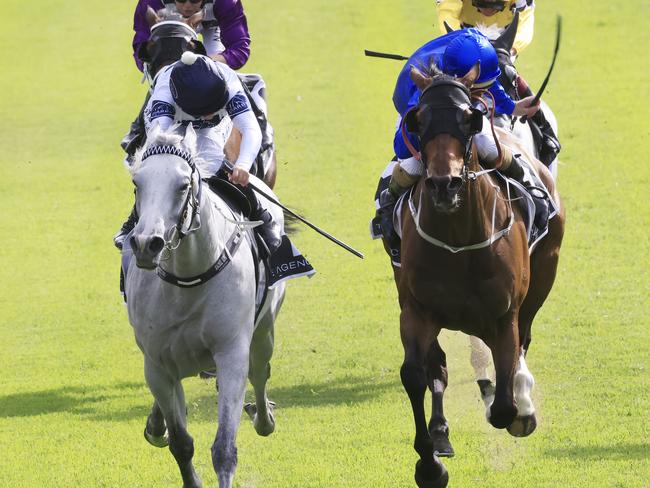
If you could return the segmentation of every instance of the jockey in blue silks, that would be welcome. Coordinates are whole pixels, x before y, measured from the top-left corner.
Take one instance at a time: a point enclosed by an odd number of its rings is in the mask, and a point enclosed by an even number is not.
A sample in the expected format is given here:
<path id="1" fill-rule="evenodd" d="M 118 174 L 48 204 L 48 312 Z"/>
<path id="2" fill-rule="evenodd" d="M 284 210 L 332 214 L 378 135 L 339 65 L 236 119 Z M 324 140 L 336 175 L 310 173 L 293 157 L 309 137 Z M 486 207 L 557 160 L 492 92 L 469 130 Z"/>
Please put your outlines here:
<path id="1" fill-rule="evenodd" d="M 408 111 L 418 104 L 421 93 L 410 76 L 412 66 L 425 73 L 429 72 L 433 63 L 445 74 L 460 78 L 464 76 L 479 62 L 480 72 L 471 89 L 485 89 L 492 94 L 497 112 L 509 115 L 524 116 L 532 116 L 540 109 L 539 101 L 535 106 L 530 106 L 534 97 L 530 96 L 516 102 L 510 98 L 498 81 L 500 71 L 496 51 L 486 37 L 476 29 L 471 28 L 454 31 L 430 41 L 415 51 L 405 64 L 398 76 L 393 96 L 393 103 L 399 114 L 394 142 L 394 149 L 398 162 L 394 167 L 388 189 L 383 192 L 380 198 L 380 212 L 384 234 L 389 240 L 394 240 L 395 236 L 392 227 L 392 214 L 396 200 L 416 182 L 424 171 L 423 163 L 414 156 L 406 143 L 401 129 L 402 121 Z M 490 123 L 484 120 L 482 131 L 474 136 L 474 140 L 479 158 L 485 166 L 494 167 L 498 159 L 498 151 L 490 127 Z M 503 147 L 503 159 L 498 171 L 522 183 L 524 172 L 521 163 L 507 148 Z M 548 204 L 544 199 L 534 198 L 540 220 L 545 219 L 544 212 L 548 213 Z M 419 140 L 416 134 L 405 131 L 413 150 L 419 151 Z"/>

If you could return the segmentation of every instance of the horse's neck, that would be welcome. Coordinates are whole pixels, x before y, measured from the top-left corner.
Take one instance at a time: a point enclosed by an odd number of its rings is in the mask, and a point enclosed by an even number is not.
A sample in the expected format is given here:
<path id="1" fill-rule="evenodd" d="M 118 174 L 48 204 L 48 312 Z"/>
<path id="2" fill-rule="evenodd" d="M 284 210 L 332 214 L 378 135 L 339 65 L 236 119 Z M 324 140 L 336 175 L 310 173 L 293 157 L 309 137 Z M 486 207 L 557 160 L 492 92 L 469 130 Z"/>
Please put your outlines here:
<path id="1" fill-rule="evenodd" d="M 162 265 L 166 271 L 181 277 L 195 276 L 204 272 L 216 261 L 223 250 L 229 235 L 234 229 L 233 225 L 226 221 L 224 217 L 214 206 L 211 198 L 208 194 L 208 187 L 204 186 L 200 204 L 200 227 L 183 238 L 177 248 L 169 252 L 169 256 Z"/>
<path id="2" fill-rule="evenodd" d="M 482 242 L 489 238 L 492 233 L 493 211 L 496 197 L 496 212 L 494 220 L 495 230 L 498 231 L 507 219 L 507 208 L 503 198 L 498 198 L 496 192 L 495 185 L 490 175 L 483 175 L 472 181 L 466 182 L 460 196 L 461 202 L 459 207 L 455 212 L 447 214 L 436 210 L 431 199 L 426 192 L 424 184 L 420 184 L 414 196 L 421 206 L 419 213 L 423 229 L 430 235 L 450 245 L 459 247 Z"/>

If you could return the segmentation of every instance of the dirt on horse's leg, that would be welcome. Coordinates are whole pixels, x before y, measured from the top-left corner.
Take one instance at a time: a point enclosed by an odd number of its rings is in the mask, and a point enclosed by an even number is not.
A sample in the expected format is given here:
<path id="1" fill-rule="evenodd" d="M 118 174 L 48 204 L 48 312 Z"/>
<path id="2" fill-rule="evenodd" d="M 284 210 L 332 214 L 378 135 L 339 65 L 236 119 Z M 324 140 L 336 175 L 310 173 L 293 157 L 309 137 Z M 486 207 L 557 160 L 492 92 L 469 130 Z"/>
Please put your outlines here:
<path id="1" fill-rule="evenodd" d="M 508 427 L 515 418 L 517 413 L 513 393 L 513 380 L 519 356 L 519 349 L 518 310 L 508 312 L 507 316 L 498 321 L 497 331 L 488 343 L 492 351 L 496 374 L 496 381 L 495 398 L 488 410 L 487 416 L 489 421 L 494 427 L 499 429 Z"/>
<path id="2" fill-rule="evenodd" d="M 202 484 L 193 466 L 192 461 L 194 450 L 193 440 L 186 428 L 186 408 L 183 388 L 179 380 L 171 377 L 162 368 L 149 362 L 145 355 L 145 376 L 150 389 L 164 417 L 169 436 L 169 448 L 179 467 L 183 480 L 183 488 L 201 488 Z"/>
<path id="3" fill-rule="evenodd" d="M 428 430 L 433 441 L 434 451 L 438 456 L 445 457 L 451 457 L 455 454 L 449 439 L 449 428 L 448 423 L 444 415 L 443 404 L 443 399 L 445 390 L 448 384 L 448 373 L 446 361 L 446 356 L 437 339 L 432 343 L 427 356 L 427 367 L 426 369 L 428 386 L 432 394 L 432 411 L 430 420 L 428 426 Z"/>
<path id="4" fill-rule="evenodd" d="M 448 474 L 444 466 L 434 453 L 433 442 L 428 430 L 425 416 L 424 401 L 427 384 L 425 368 L 426 355 L 438 331 L 434 330 L 415 311 L 411 305 L 403 303 L 400 319 L 401 336 L 405 354 L 404 361 L 401 367 L 400 374 L 402 383 L 409 397 L 413 413 L 415 425 L 415 435 L 414 448 L 420 457 L 416 465 L 415 480 L 419 487 L 433 488 L 446 487 L 448 480 Z"/>

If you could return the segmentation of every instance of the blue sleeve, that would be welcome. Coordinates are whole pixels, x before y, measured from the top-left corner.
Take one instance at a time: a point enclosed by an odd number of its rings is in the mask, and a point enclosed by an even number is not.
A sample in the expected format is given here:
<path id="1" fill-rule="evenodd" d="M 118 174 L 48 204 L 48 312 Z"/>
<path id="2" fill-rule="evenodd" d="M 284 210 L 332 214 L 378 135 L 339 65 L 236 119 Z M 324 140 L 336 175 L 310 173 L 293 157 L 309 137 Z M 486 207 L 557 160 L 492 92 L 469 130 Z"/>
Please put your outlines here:
<path id="1" fill-rule="evenodd" d="M 495 108 L 496 112 L 502 114 L 511 115 L 515 107 L 515 103 L 509 95 L 505 91 L 497 79 L 488 89 L 489 91 L 494 97 L 495 101 Z"/>

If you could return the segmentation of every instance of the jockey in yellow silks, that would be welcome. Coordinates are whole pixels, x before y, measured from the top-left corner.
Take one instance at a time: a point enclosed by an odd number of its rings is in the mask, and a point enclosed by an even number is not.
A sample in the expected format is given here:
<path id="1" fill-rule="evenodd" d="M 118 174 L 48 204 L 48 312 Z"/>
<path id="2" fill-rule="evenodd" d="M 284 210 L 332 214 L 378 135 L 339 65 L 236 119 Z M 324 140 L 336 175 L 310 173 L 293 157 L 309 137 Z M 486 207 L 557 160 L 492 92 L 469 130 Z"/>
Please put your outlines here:
<path id="1" fill-rule="evenodd" d="M 444 23 L 446 22 L 452 29 L 457 30 L 461 28 L 476 27 L 483 32 L 494 29 L 502 32 L 512 21 L 515 11 L 519 11 L 519 21 L 512 54 L 516 55 L 522 52 L 531 42 L 534 34 L 534 14 L 535 6 L 533 0 L 436 0 L 439 20 L 439 26 L 443 34 L 446 33 Z"/>

